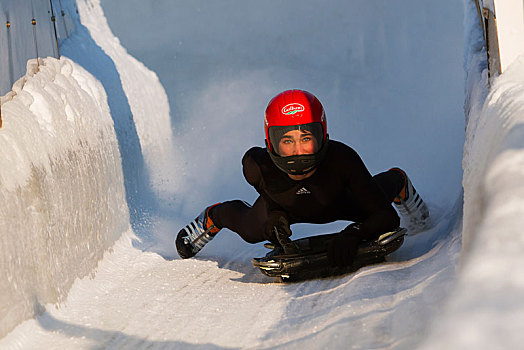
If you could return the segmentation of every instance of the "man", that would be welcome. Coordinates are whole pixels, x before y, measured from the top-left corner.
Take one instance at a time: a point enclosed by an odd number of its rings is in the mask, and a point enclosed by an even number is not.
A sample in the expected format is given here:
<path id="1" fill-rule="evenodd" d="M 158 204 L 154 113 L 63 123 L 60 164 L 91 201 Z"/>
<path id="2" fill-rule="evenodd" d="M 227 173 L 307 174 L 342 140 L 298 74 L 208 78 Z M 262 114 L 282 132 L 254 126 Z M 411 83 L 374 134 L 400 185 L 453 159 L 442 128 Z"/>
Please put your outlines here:
<path id="1" fill-rule="evenodd" d="M 429 223 L 429 211 L 403 170 L 394 168 L 372 177 L 356 151 L 343 143 L 329 139 L 324 109 L 319 100 L 311 93 L 300 90 L 288 90 L 279 94 L 270 101 L 266 109 L 265 120 L 266 148 L 254 147 L 247 151 L 242 160 L 244 176 L 260 195 L 252 207 L 240 200 L 227 201 L 209 206 L 194 220 L 179 232 L 176 239 L 176 248 L 182 258 L 192 257 L 224 227 L 240 235 L 246 242 L 255 243 L 267 240 L 279 245 L 275 229 L 287 236 L 291 236 L 290 225 L 296 223 L 327 223 L 339 220 L 346 220 L 355 222 L 342 230 L 344 234 L 332 240 L 328 246 L 328 256 L 331 266 L 346 266 L 351 264 L 361 241 L 375 239 L 383 233 L 396 229 L 399 225 L 399 217 L 391 204 L 393 202 L 402 214 L 407 216 L 412 230 L 423 230 Z"/>

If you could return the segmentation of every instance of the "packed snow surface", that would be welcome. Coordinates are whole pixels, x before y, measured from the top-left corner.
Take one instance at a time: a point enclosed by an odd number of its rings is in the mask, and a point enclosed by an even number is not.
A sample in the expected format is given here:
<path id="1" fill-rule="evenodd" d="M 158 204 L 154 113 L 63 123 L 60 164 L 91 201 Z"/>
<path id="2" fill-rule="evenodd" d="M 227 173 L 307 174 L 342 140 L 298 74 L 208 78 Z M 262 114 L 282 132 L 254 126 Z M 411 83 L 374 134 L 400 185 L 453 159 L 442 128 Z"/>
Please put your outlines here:
<path id="1" fill-rule="evenodd" d="M 288 1 L 276 5 L 256 2 L 154 1 L 114 1 L 104 4 L 108 21 L 126 48 L 157 73 L 169 98 L 169 107 L 157 80 L 128 78 L 137 67 L 108 28 L 98 0 L 78 0 L 79 33 L 61 44 L 66 56 L 101 81 L 108 95 L 108 105 L 112 113 L 128 114 L 130 123 L 115 120 L 115 131 L 122 159 L 122 169 L 132 227 L 104 256 L 92 277 L 76 280 L 65 301 L 58 305 L 46 304 L 43 314 L 23 323 L 0 341 L 0 349 L 176 348 L 200 347 L 215 348 L 414 348 L 430 334 L 431 324 L 455 282 L 462 229 L 461 161 L 464 136 L 463 7 L 457 1 L 423 2 L 413 0 L 396 3 L 368 0 L 345 2 Z M 178 230 L 212 202 L 238 198 L 253 202 L 257 195 L 241 177 L 240 156 L 253 145 L 263 145 L 262 118 L 265 105 L 272 96 L 286 88 L 302 88 L 316 93 L 326 108 L 330 136 L 357 149 L 373 174 L 397 165 L 406 170 L 433 213 L 434 225 L 430 230 L 407 238 L 405 245 L 384 264 L 367 267 L 347 276 L 286 285 L 274 283 L 253 268 L 249 259 L 266 254 L 263 245 L 249 245 L 225 229 L 195 259 L 179 260 L 171 241 Z M 296 236 L 340 229 L 345 223 L 336 223 L 330 226 L 293 225 Z M 170 140 L 170 124 L 156 118 L 170 113 L 175 136 Z"/>

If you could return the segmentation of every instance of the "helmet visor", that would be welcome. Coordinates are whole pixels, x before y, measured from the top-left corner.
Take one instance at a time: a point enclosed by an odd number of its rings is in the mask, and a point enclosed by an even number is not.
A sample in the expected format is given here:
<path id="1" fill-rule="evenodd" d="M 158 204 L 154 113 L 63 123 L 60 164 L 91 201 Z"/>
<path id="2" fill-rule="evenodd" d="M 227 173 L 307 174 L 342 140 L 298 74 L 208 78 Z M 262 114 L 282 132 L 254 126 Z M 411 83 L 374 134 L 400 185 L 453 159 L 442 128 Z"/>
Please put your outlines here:
<path id="1" fill-rule="evenodd" d="M 272 151 L 282 157 L 305 154 L 315 154 L 322 148 L 323 138 L 323 131 L 322 124 L 318 122 L 305 124 L 288 126 L 271 126 L 268 130 Z"/>

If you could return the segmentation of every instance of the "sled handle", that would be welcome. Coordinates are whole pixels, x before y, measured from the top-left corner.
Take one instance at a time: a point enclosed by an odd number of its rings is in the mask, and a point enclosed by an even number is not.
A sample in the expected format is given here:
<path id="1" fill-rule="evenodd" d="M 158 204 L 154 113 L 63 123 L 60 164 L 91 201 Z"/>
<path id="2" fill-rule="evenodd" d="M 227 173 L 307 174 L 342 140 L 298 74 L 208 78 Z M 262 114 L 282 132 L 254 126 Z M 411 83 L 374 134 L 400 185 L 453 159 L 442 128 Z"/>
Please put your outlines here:
<path id="1" fill-rule="evenodd" d="M 380 245 L 385 245 L 398 238 L 402 236 L 406 235 L 408 229 L 400 227 L 394 231 L 385 233 L 378 238 L 377 241 Z"/>
<path id="2" fill-rule="evenodd" d="M 273 230 L 276 236 L 276 237 L 283 249 L 285 254 L 298 254 L 299 250 L 296 244 L 285 234 L 281 232 L 276 228 L 278 227 L 273 227 Z"/>

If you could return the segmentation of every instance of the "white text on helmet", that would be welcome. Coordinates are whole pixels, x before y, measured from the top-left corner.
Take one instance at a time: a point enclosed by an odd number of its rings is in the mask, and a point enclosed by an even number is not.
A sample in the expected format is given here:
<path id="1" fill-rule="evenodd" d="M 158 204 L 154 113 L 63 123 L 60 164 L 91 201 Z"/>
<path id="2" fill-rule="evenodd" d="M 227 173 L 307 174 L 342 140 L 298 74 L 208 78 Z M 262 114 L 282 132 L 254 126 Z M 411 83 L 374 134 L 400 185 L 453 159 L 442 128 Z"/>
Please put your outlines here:
<path id="1" fill-rule="evenodd" d="M 298 112 L 303 112 L 305 109 L 306 108 L 302 105 L 298 103 L 292 103 L 283 107 L 281 111 L 283 115 L 284 114 L 289 115 L 294 114 Z"/>

